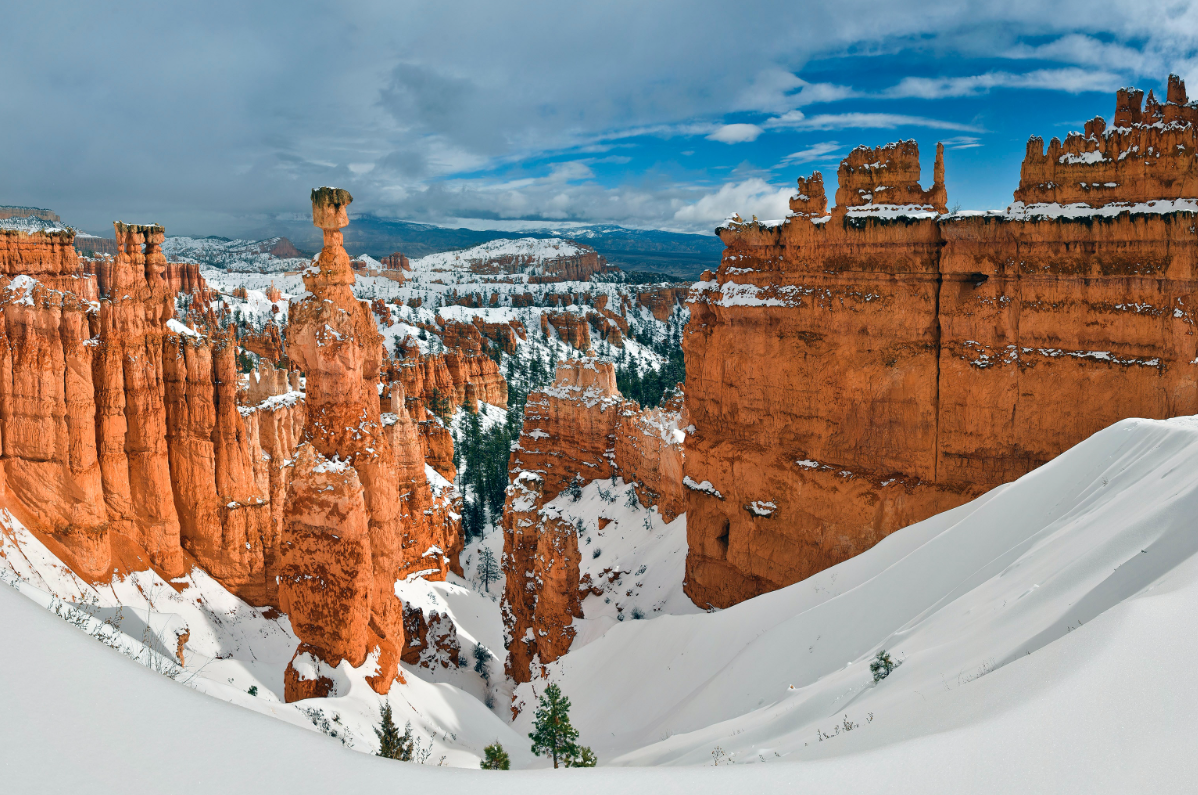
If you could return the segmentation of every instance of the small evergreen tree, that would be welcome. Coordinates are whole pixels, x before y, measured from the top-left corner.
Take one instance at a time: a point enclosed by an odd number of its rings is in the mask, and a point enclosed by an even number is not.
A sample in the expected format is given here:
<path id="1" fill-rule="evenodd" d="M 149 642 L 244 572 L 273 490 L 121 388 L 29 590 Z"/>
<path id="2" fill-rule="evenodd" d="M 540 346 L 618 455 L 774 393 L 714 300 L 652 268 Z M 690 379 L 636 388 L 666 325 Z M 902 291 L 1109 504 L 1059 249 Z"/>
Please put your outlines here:
<path id="1" fill-rule="evenodd" d="M 479 643 L 474 647 L 473 654 L 475 662 L 474 667 L 474 671 L 480 674 L 485 681 L 489 681 L 490 673 L 488 665 L 491 653 L 483 644 Z"/>
<path id="2" fill-rule="evenodd" d="M 490 770 L 508 770 L 510 766 L 509 756 L 503 749 L 500 743 L 498 741 L 484 748 L 485 758 L 480 761 L 480 768 Z"/>
<path id="3" fill-rule="evenodd" d="M 413 740 L 410 722 L 406 724 L 404 734 L 400 734 L 393 720 L 392 708 L 388 702 L 384 702 L 381 711 L 381 717 L 380 726 L 374 730 L 380 742 L 380 748 L 377 754 L 381 757 L 403 761 L 412 761 Z"/>
<path id="4" fill-rule="evenodd" d="M 580 475 L 576 474 L 568 486 L 566 490 L 573 502 L 577 502 L 581 499 L 582 493 L 582 480 Z"/>
<path id="5" fill-rule="evenodd" d="M 626 503 L 627 507 L 635 509 L 639 507 L 639 500 L 637 496 L 635 488 L 630 488 L 627 494 Z"/>
<path id="6" fill-rule="evenodd" d="M 483 547 L 480 557 L 480 561 L 475 572 L 483 583 L 489 594 L 489 585 L 493 582 L 497 581 L 500 575 L 499 567 L 491 550 L 487 547 Z"/>
<path id="7" fill-rule="evenodd" d="M 593 752 L 589 747 L 580 746 L 576 755 L 566 760 L 566 767 L 595 767 L 597 764 L 597 758 Z"/>
<path id="8" fill-rule="evenodd" d="M 892 671 L 899 666 L 900 662 L 894 660 L 887 651 L 884 649 L 879 651 L 876 657 L 870 664 L 870 669 L 873 674 L 874 682 L 876 683 L 889 676 Z"/>
<path id="9" fill-rule="evenodd" d="M 572 727 L 569 718 L 570 700 L 562 694 L 557 684 L 550 684 L 540 698 L 534 717 L 534 731 L 528 735 L 533 742 L 531 750 L 537 756 L 544 754 L 552 757 L 555 770 L 561 762 L 567 766 L 594 766 L 595 758 L 590 749 L 577 745 L 578 731 Z"/>

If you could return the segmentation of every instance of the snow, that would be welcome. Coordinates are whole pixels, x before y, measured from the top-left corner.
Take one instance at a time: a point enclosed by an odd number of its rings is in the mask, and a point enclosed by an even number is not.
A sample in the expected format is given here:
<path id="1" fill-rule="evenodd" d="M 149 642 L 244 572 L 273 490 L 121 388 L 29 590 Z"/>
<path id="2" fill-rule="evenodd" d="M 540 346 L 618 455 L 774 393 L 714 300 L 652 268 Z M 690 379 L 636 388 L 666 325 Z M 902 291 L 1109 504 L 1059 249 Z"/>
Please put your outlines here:
<path id="1" fill-rule="evenodd" d="M 184 793 L 326 791 L 391 787 L 485 787 L 496 792 L 531 793 L 581 788 L 646 794 L 809 790 L 933 793 L 1186 792 L 1198 771 L 1191 719 L 1198 707 L 1190 663 L 1198 653 L 1198 537 L 1191 531 L 1198 495 L 1198 419 L 1128 420 L 1111 427 L 1036 471 L 962 507 L 899 531 L 867 552 L 803 582 L 715 613 L 668 614 L 617 623 L 547 668 L 572 702 L 572 721 L 606 767 L 595 770 L 434 771 L 353 753 L 313 731 L 309 708 L 339 718 L 356 743 L 370 744 L 367 721 L 379 702 L 350 671 L 350 694 L 293 705 L 244 693 L 248 672 L 269 668 L 266 641 L 251 630 L 239 636 L 262 652 L 251 662 L 243 649 L 207 662 L 203 688 L 248 709 L 234 710 L 112 651 L 10 588 L 0 588 L 0 627 L 9 653 L 0 656 L 4 788 L 13 791 L 125 792 L 138 787 Z M 446 749 L 501 740 L 519 769 L 532 761 L 522 737 L 532 717 L 527 707 L 513 725 L 481 706 L 464 671 L 461 685 L 426 679 L 422 668 L 388 697 L 402 721 L 415 714 L 439 728 L 432 764 Z M 404 584 L 406 599 L 433 599 L 454 613 L 464 653 L 478 640 L 495 649 L 496 604 L 452 577 L 450 583 Z M 179 594 L 164 585 L 154 599 L 186 619 L 194 637 L 230 607 L 244 619 L 219 626 L 276 629 L 276 667 L 295 647 L 283 620 L 265 621 L 226 601 L 205 618 L 191 596 L 215 593 L 212 581 L 192 573 Z M 6 546 L 5 560 L 30 578 L 71 579 L 27 539 L 22 553 Z M 902 665 L 875 685 L 868 663 L 883 647 Z M 124 758 L 134 748 L 137 759 L 114 776 L 96 775 L 96 759 Z M 515 693 L 524 702 L 545 683 L 537 679 Z M 597 499 L 600 484 L 589 484 L 582 500 Z M 124 579 L 113 586 L 132 596 L 138 590 Z M 679 766 L 667 771 L 634 765 Z"/>
<path id="2" fill-rule="evenodd" d="M 1026 205 L 1022 202 L 1015 202 L 1002 214 L 1013 220 L 1036 220 L 1064 218 L 1112 217 L 1125 213 L 1136 215 L 1161 215 L 1176 212 L 1198 213 L 1198 199 L 1177 199 L 1175 200 L 1157 200 L 1137 203 L 1123 202 L 1111 202 L 1097 208 L 1081 203 L 1065 205 L 1054 203 L 1046 203 Z"/>
<path id="3" fill-rule="evenodd" d="M 200 333 L 188 327 L 181 322 L 172 318 L 167 321 L 166 326 L 173 332 L 182 336 L 188 336 L 198 338 L 203 337 Z"/>
<path id="4" fill-rule="evenodd" d="M 520 270 L 530 269 L 535 271 L 543 262 L 559 258 L 577 256 L 588 251 L 562 238 L 522 238 L 494 240 L 465 250 L 438 253 L 409 261 L 414 272 L 469 270 L 471 265 L 502 258 L 514 258 L 521 266 Z"/>
<path id="5" fill-rule="evenodd" d="M 71 231 L 59 223 L 46 220 L 33 215 L 21 217 L 13 217 L 0 219 L 0 230 L 13 230 L 30 234 L 38 232 L 49 233 Z M 82 237 L 91 237 L 88 235 L 78 235 Z"/>
<path id="6" fill-rule="evenodd" d="M 174 236 L 164 239 L 162 250 L 170 262 L 196 263 L 233 272 L 273 273 L 302 270 L 310 262 L 306 257 L 296 258 L 281 258 L 269 253 L 269 249 L 279 242 L 280 238 L 257 241 L 231 240 L 216 237 L 196 238 Z"/>

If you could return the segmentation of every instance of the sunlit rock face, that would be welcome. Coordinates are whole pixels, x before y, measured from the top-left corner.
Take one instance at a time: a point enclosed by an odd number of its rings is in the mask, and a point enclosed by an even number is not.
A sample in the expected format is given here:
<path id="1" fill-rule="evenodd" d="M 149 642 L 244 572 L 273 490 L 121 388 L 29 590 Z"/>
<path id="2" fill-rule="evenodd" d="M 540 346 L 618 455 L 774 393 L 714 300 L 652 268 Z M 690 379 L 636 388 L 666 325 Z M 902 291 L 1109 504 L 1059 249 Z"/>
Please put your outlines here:
<path id="1" fill-rule="evenodd" d="M 115 572 L 151 564 L 173 577 L 189 567 L 188 555 L 231 590 L 254 604 L 272 604 L 274 595 L 268 564 L 277 549 L 279 519 L 266 466 L 259 477 L 254 470 L 263 456 L 255 409 L 240 410 L 232 339 L 211 328 L 199 332 L 173 319 L 175 298 L 183 290 L 202 297 L 208 289 L 196 271 L 164 261 L 162 226 L 115 223 L 116 257 L 97 261 L 78 261 L 70 232 L 0 234 L 6 287 L 0 295 L 3 330 L 0 420 L 3 424 L 6 505 L 33 530 L 55 540 L 67 564 L 92 581 L 106 581 Z M 303 410 L 300 394 L 274 421 L 273 443 L 282 461 L 293 447 L 287 428 Z"/>
<path id="2" fill-rule="evenodd" d="M 1050 146 L 1047 160 L 1033 138 L 1014 205 L 1005 212 L 944 214 L 939 187 L 919 192 L 914 143 L 854 151 L 841 167 L 840 205 L 829 216 L 821 178 L 801 179 L 791 218 L 776 224 L 735 220 L 717 230 L 727 246 L 720 268 L 693 288 L 684 346 L 687 367 L 685 464 L 688 532 L 687 592 L 698 605 L 726 606 L 794 582 L 867 549 L 888 534 L 1018 477 L 1121 418 L 1185 416 L 1198 410 L 1198 370 L 1194 332 L 1197 186 L 1188 181 L 1194 158 L 1194 108 L 1184 102 L 1184 87 L 1173 79 L 1169 104 L 1141 109 L 1133 92 L 1120 91 L 1116 127 L 1090 122 L 1087 133 Z M 895 189 L 911 203 L 889 203 Z M 1031 202 L 1087 202 L 1071 207 Z M 867 174 L 894 171 L 871 182 Z"/>

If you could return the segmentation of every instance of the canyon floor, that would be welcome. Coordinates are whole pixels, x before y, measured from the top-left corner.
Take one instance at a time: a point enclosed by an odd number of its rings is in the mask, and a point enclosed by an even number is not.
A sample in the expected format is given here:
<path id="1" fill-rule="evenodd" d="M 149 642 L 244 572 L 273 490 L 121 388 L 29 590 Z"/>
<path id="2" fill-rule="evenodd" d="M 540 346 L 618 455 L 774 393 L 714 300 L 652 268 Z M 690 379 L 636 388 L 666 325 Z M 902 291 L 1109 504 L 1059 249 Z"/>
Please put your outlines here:
<path id="1" fill-rule="evenodd" d="M 569 518 L 614 509 L 599 543 L 626 580 L 612 589 L 639 590 L 644 619 L 618 620 L 591 595 L 576 647 L 546 670 L 573 702 L 573 721 L 604 766 L 593 771 L 430 771 L 373 757 L 371 725 L 383 697 L 432 746 L 425 763 L 469 767 L 495 738 L 512 754 L 514 768 L 545 764 L 527 754 L 528 709 L 511 723 L 504 698 L 487 710 L 482 678 L 472 673 L 439 674 L 405 664 L 405 682 L 381 698 L 362 682 L 366 672 L 341 665 L 335 696 L 288 705 L 277 698 L 293 640 L 286 622 L 246 606 L 198 571 L 168 584 L 148 572 L 114 580 L 110 590 L 82 585 L 12 518 L 5 516 L 6 567 L 0 621 L 9 653 L 0 658 L 0 675 L 11 684 L 0 739 L 4 780 L 17 791 L 122 791 L 145 786 L 173 791 L 340 790 L 352 786 L 469 784 L 525 792 L 586 785 L 632 792 L 726 791 L 733 787 L 885 788 L 895 792 L 1180 791 L 1197 771 L 1189 728 L 1198 700 L 1188 682 L 1198 646 L 1198 542 L 1190 529 L 1198 500 L 1198 419 L 1120 421 L 1026 476 L 960 507 L 899 531 L 865 553 L 791 586 L 718 612 L 699 612 L 680 595 L 685 519 L 666 525 L 655 514 L 606 501 L 592 482 L 577 502 L 564 494 L 550 504 Z M 405 582 L 403 598 L 432 600 L 452 611 L 464 652 L 476 641 L 494 645 L 500 632 L 498 605 L 477 583 L 453 577 L 445 583 Z M 191 630 L 185 667 L 171 666 L 172 632 L 183 620 Z M 875 683 L 869 664 L 885 648 L 901 665 Z M 119 633 L 103 629 L 117 601 L 125 605 Z M 531 701 L 544 679 L 516 688 L 516 701 Z M 472 561 L 481 551 L 474 543 L 461 554 Z"/>

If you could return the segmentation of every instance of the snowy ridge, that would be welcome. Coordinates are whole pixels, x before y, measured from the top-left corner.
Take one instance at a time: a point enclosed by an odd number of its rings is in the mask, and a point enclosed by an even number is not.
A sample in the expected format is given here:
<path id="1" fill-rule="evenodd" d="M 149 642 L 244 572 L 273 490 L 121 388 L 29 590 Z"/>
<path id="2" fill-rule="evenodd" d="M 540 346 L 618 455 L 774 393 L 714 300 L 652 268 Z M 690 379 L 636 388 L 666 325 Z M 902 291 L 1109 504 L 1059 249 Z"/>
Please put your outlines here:
<path id="1" fill-rule="evenodd" d="M 589 251 L 563 238 L 521 238 L 495 240 L 465 250 L 445 252 L 430 255 L 411 261 L 412 271 L 442 271 L 469 270 L 471 265 L 503 258 L 512 258 L 524 268 L 537 266 L 546 261 L 566 257 L 578 256 Z"/>

